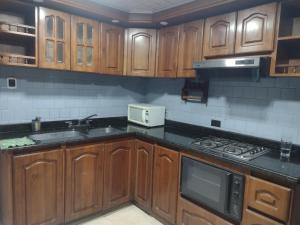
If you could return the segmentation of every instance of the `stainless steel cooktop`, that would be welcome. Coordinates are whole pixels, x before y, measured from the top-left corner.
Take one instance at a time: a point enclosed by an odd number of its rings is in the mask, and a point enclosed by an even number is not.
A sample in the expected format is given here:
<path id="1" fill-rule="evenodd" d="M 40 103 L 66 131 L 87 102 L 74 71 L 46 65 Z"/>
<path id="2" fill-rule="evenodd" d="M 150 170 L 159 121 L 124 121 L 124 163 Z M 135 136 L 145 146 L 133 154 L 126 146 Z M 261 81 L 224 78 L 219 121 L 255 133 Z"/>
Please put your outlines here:
<path id="1" fill-rule="evenodd" d="M 195 140 L 192 144 L 201 148 L 208 150 L 228 156 L 243 160 L 250 160 L 262 155 L 270 151 L 270 149 L 260 146 L 229 139 L 221 138 L 213 136 L 210 136 L 201 138 Z"/>

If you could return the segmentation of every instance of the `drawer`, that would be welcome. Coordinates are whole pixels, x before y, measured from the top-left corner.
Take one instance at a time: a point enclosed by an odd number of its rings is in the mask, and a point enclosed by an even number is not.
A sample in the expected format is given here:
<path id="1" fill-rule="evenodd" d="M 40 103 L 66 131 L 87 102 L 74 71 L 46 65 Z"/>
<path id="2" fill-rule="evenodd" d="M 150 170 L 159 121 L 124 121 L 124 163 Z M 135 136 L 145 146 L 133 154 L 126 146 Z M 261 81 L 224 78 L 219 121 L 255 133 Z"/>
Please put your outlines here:
<path id="1" fill-rule="evenodd" d="M 178 200 L 177 222 L 177 225 L 233 225 L 233 224 L 202 208 L 196 205 L 191 202 L 180 197 Z"/>
<path id="2" fill-rule="evenodd" d="M 245 211 L 242 225 L 284 225 L 275 221 L 268 218 L 258 214 L 250 210 L 246 210 L 246 213 Z"/>
<path id="3" fill-rule="evenodd" d="M 291 195 L 291 189 L 282 186 L 266 181 L 256 178 L 250 177 L 249 183 L 248 194 L 249 197 L 248 202 L 248 206 L 259 211 L 285 222 L 287 222 L 289 218 L 290 207 Z"/>

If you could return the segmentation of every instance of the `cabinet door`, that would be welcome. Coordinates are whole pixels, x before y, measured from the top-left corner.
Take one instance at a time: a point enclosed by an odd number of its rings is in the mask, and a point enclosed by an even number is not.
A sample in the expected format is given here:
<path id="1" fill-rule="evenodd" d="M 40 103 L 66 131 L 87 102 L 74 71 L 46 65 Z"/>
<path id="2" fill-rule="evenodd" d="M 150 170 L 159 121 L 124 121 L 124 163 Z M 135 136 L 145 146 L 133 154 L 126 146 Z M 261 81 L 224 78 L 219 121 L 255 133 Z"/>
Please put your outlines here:
<path id="1" fill-rule="evenodd" d="M 155 68 L 156 38 L 157 34 L 156 30 L 148 29 L 128 29 L 126 33 L 126 37 L 127 41 L 126 46 L 127 50 L 126 63 L 126 75 L 138 76 L 153 77 L 155 73 Z"/>
<path id="2" fill-rule="evenodd" d="M 174 26 L 172 27 L 164 28 L 159 31 L 159 39 L 157 49 L 157 53 L 158 55 L 156 76 L 159 77 L 177 77 L 178 60 L 179 40 L 180 26 Z"/>
<path id="3" fill-rule="evenodd" d="M 81 147 L 66 149 L 66 213 L 65 217 L 67 222 L 100 211 L 102 208 L 103 184 L 103 175 L 104 149 L 104 145 L 101 144 L 97 145 L 93 145 Z"/>
<path id="4" fill-rule="evenodd" d="M 43 68 L 57 69 L 66 70 L 70 70 L 70 15 L 62 12 L 40 7 L 39 10 L 39 66 Z"/>
<path id="5" fill-rule="evenodd" d="M 264 52 L 273 51 L 274 44 L 276 17 L 277 3 L 268 4 L 244 10 L 238 12 L 237 32 L 236 41 L 236 53 L 247 53 Z"/>
<path id="6" fill-rule="evenodd" d="M 91 20 L 84 18 L 76 16 L 72 16 L 71 19 L 71 69 L 75 71 L 94 72 L 98 72 L 98 63 L 99 59 L 98 55 L 99 49 L 99 26 L 97 21 Z"/>
<path id="7" fill-rule="evenodd" d="M 214 17 L 207 18 L 205 23 L 204 42 L 204 57 L 208 57 L 223 56 L 230 55 L 234 54 L 235 36 L 236 30 L 236 12 Z"/>
<path id="8" fill-rule="evenodd" d="M 123 73 L 124 57 L 124 30 L 123 28 L 107 24 L 101 23 L 100 26 L 100 59 L 99 57 L 100 65 L 100 73 L 107 74 L 118 75 L 122 75 Z"/>
<path id="9" fill-rule="evenodd" d="M 62 224 L 64 221 L 64 154 L 62 150 L 51 150 L 51 151 L 25 155 L 22 155 L 14 157 L 14 201 L 15 225 L 51 225 Z"/>
<path id="10" fill-rule="evenodd" d="M 223 219 L 196 205 L 182 198 L 179 198 L 178 203 L 177 221 L 177 225 L 232 225 L 234 224 L 228 222 Z"/>
<path id="11" fill-rule="evenodd" d="M 247 209 L 244 214 L 243 219 L 242 225 L 283 225 L 282 223 L 278 223 L 278 222 L 261 215 L 256 213 L 252 211 Z"/>
<path id="12" fill-rule="evenodd" d="M 179 49 L 178 60 L 178 70 L 177 77 L 195 77 L 195 71 L 192 66 L 194 61 L 199 61 L 202 59 L 202 55 L 203 35 L 204 21 L 202 20 L 198 20 L 200 21 L 196 21 L 188 23 L 182 25 L 180 35 Z"/>
<path id="13" fill-rule="evenodd" d="M 154 158 L 153 153 L 153 145 L 142 141 L 137 140 L 135 144 L 135 180 L 134 199 L 138 204 L 140 206 L 144 209 L 150 212 L 151 208 L 152 192 L 152 178 L 153 162 Z"/>
<path id="14" fill-rule="evenodd" d="M 156 147 L 155 152 L 154 170 L 153 187 L 153 201 L 152 208 L 153 212 L 164 219 L 171 224 L 175 224 L 176 212 L 177 206 L 178 184 L 178 176 L 179 156 L 178 152 L 161 147 Z"/>
<path id="15" fill-rule="evenodd" d="M 104 187 L 104 207 L 105 209 L 113 207 L 130 201 L 131 197 L 131 169 L 133 146 L 134 146 L 132 141 L 118 141 L 120 142 L 115 142 L 105 145 L 105 164 Z"/>

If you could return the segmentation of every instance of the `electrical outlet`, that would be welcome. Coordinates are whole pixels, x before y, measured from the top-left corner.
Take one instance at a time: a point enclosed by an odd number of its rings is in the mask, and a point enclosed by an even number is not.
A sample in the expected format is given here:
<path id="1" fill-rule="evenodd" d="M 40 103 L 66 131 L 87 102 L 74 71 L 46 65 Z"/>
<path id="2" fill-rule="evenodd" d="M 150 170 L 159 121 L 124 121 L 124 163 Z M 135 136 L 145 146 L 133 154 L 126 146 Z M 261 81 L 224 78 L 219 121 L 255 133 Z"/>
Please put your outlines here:
<path id="1" fill-rule="evenodd" d="M 211 120 L 211 126 L 220 128 L 221 126 L 221 121 L 217 120 Z"/>
<path id="2" fill-rule="evenodd" d="M 16 89 L 17 87 L 17 79 L 13 77 L 8 77 L 7 80 L 7 88 L 10 89 Z"/>

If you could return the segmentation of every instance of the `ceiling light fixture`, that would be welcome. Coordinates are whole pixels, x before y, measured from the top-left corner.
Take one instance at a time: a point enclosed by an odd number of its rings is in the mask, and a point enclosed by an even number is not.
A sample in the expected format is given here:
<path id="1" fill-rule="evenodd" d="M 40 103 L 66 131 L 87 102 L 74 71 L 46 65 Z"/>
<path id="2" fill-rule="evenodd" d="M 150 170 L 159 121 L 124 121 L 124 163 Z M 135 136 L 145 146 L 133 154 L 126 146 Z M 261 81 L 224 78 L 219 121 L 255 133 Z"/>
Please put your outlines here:
<path id="1" fill-rule="evenodd" d="M 112 23 L 119 23 L 120 21 L 116 19 L 114 19 L 113 18 Z"/>
<path id="2" fill-rule="evenodd" d="M 161 21 L 160 24 L 160 25 L 165 26 L 169 25 L 167 24 L 169 23 L 165 21 Z"/>

